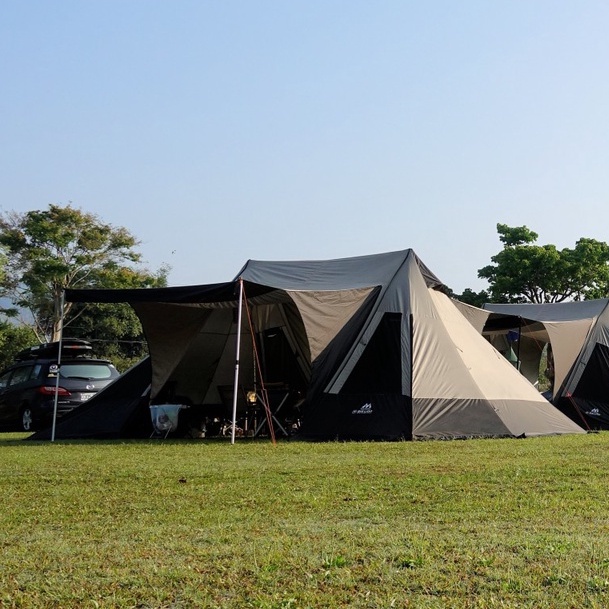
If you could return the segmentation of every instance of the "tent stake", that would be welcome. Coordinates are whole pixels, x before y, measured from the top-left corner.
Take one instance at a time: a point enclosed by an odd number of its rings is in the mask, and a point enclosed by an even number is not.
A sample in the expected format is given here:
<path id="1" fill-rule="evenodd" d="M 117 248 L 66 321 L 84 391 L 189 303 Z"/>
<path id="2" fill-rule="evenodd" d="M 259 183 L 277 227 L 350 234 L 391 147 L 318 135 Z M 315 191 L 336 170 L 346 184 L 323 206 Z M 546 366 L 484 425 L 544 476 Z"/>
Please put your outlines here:
<path id="1" fill-rule="evenodd" d="M 243 281 L 240 277 L 239 282 L 239 296 L 238 311 L 237 330 L 236 355 L 234 381 L 233 400 L 231 439 L 231 444 L 235 443 L 236 420 L 237 416 L 237 404 L 239 380 L 239 367 L 241 335 L 242 306 L 243 296 Z"/>

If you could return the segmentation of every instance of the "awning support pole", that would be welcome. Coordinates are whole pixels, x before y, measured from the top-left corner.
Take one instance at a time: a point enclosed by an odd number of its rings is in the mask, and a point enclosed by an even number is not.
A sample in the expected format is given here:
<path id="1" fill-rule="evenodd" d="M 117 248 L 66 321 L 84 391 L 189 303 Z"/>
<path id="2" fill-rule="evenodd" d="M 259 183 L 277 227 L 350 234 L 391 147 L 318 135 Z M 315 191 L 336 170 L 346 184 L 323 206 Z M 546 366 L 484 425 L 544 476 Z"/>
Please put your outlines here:
<path id="1" fill-rule="evenodd" d="M 239 282 L 239 294 L 238 311 L 237 328 L 236 351 L 236 355 L 234 379 L 233 400 L 232 420 L 231 439 L 231 444 L 235 443 L 236 422 L 237 414 L 237 405 L 239 381 L 239 363 L 240 357 L 241 335 L 242 310 L 243 294 L 243 281 L 240 277 Z"/>
<path id="2" fill-rule="evenodd" d="M 55 436 L 57 416 L 58 406 L 58 397 L 60 373 L 62 348 L 64 319 L 64 305 L 65 291 L 62 290 L 60 298 L 60 331 L 58 348 L 57 367 L 56 379 L 55 386 L 54 403 L 52 424 L 51 437 L 51 442 L 55 442 Z"/>

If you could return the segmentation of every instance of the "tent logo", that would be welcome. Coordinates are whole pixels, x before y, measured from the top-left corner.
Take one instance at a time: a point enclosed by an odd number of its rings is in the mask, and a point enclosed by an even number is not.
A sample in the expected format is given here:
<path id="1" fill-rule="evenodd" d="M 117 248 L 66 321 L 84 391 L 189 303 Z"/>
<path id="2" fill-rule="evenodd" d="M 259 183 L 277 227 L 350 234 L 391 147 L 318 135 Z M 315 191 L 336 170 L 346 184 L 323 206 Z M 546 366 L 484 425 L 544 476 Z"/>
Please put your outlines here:
<path id="1" fill-rule="evenodd" d="M 372 404 L 371 403 L 367 403 L 363 405 L 358 409 L 356 409 L 352 410 L 352 414 L 355 415 L 363 415 L 372 414 L 373 412 Z"/>

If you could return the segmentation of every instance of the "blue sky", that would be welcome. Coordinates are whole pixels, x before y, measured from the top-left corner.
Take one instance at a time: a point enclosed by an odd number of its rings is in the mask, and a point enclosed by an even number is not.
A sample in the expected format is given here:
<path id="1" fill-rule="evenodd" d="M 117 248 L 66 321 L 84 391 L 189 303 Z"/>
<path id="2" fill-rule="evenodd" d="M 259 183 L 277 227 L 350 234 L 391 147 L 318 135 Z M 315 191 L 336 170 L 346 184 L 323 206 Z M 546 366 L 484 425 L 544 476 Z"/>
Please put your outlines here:
<path id="1" fill-rule="evenodd" d="M 127 228 L 142 242 L 140 250 L 152 270 L 169 263 L 171 286 L 230 280 L 247 259 L 284 260 L 334 258 L 410 248 L 454 291 L 486 286 L 475 274 L 500 248 L 495 224 L 526 225 L 540 234 L 539 242 L 572 248 L 580 236 L 609 241 L 609 2 L 603 1 L 521 0 L 408 1 L 314 0 L 113 0 L 5 1 L 0 6 L 0 211 L 43 209 L 50 204 L 69 204 L 97 214 L 106 222 Z"/>

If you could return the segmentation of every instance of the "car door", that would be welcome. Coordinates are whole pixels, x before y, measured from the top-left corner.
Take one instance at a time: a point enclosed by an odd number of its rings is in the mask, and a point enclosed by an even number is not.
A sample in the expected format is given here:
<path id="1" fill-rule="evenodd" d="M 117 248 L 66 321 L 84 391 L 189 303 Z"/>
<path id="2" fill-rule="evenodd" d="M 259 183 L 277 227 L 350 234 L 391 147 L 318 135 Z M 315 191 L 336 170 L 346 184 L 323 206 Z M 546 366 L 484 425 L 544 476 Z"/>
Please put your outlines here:
<path id="1" fill-rule="evenodd" d="M 7 402 L 8 385 L 13 371 L 9 370 L 0 375 L 0 422 L 5 423 L 14 419 L 14 416 Z"/>
<path id="2" fill-rule="evenodd" d="M 17 367 L 10 371 L 0 377 L 0 409 L 2 420 L 5 423 L 18 421 L 20 409 L 26 398 L 25 393 L 33 368 L 32 363 Z"/>

